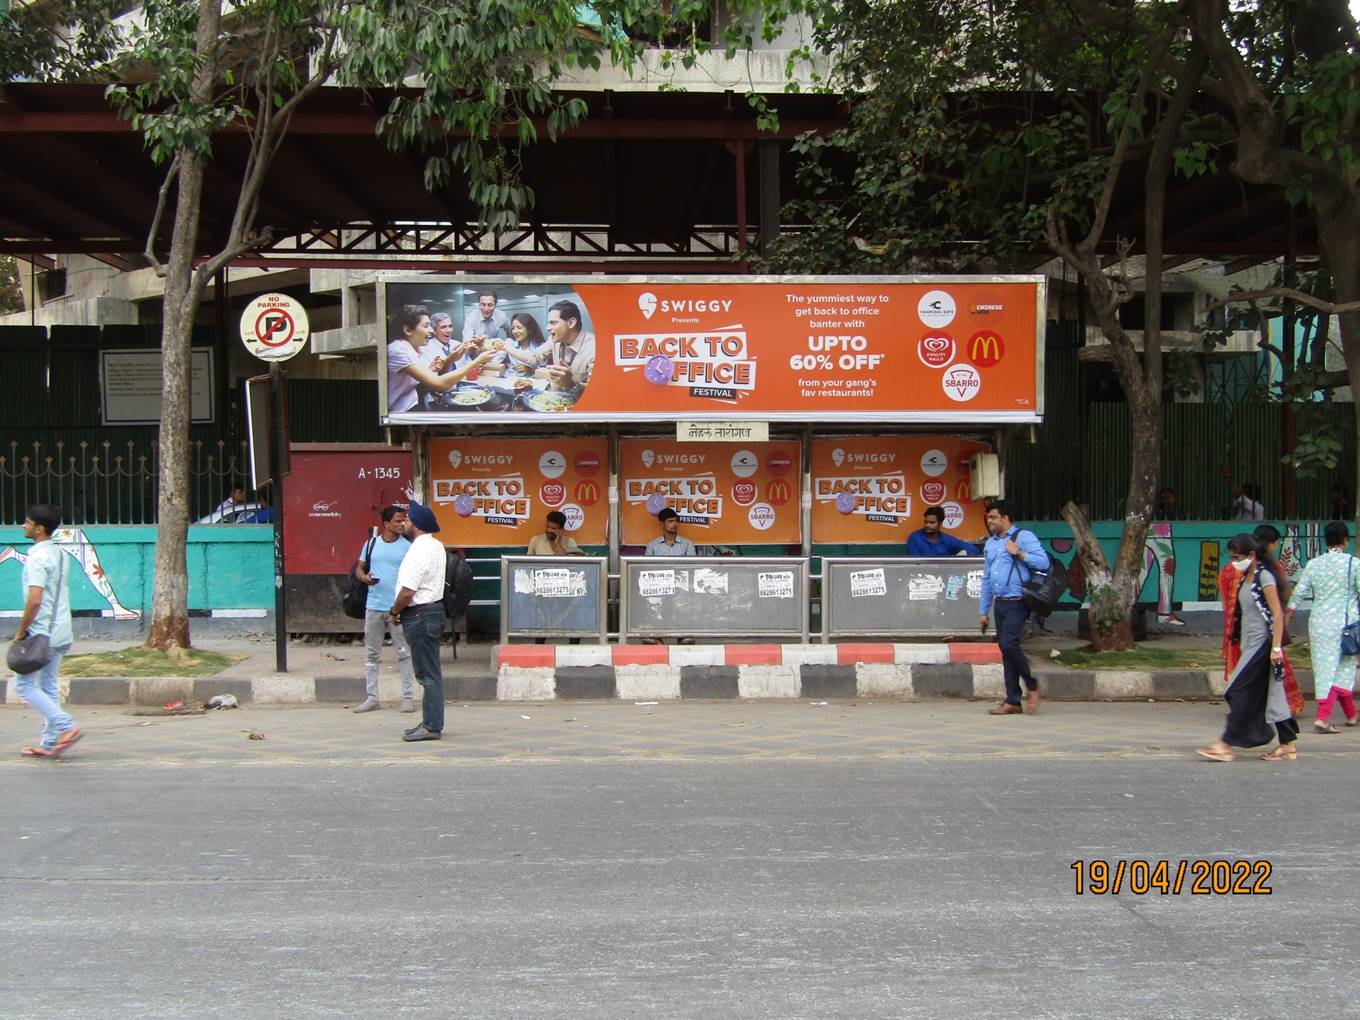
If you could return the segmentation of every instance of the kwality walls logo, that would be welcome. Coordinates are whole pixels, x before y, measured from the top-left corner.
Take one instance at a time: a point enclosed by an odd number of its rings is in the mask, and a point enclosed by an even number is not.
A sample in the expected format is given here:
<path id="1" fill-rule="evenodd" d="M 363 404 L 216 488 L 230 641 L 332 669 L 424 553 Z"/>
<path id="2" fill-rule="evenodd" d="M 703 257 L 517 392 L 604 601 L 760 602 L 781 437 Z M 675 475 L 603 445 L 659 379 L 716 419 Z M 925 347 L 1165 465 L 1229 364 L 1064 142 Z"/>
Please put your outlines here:
<path id="1" fill-rule="evenodd" d="M 641 371 L 645 380 L 654 386 L 687 388 L 693 396 L 735 403 L 741 394 L 756 390 L 756 359 L 750 355 L 747 332 L 741 323 L 704 330 L 665 330 L 614 334 L 614 362 L 625 372 Z M 649 291 L 638 295 L 638 307 L 647 321 L 660 313 L 687 323 L 697 323 L 696 314 L 731 314 L 733 302 L 731 298 L 659 296 Z"/>

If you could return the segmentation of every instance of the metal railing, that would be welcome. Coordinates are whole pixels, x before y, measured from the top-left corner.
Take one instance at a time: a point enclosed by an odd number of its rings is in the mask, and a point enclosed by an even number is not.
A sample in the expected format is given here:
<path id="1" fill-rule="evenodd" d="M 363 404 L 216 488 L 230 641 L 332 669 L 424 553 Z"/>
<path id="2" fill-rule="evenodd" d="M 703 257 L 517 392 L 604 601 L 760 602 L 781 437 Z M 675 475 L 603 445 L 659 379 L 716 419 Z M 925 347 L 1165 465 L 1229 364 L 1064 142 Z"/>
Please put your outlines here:
<path id="1" fill-rule="evenodd" d="M 12 441 L 0 445 L 0 523 L 11 525 L 22 523 L 26 508 L 38 503 L 53 503 L 62 509 L 63 522 L 74 526 L 108 524 L 156 524 L 158 511 L 159 450 L 156 442 L 140 449 L 131 440 L 125 444 L 81 442 L 71 447 L 60 440 L 47 449 L 41 441 L 27 444 Z M 225 498 L 233 484 L 245 484 L 249 454 L 245 443 L 194 441 L 190 448 L 190 511 L 193 522 L 210 514 Z M 255 498 L 248 490 L 247 500 Z"/>

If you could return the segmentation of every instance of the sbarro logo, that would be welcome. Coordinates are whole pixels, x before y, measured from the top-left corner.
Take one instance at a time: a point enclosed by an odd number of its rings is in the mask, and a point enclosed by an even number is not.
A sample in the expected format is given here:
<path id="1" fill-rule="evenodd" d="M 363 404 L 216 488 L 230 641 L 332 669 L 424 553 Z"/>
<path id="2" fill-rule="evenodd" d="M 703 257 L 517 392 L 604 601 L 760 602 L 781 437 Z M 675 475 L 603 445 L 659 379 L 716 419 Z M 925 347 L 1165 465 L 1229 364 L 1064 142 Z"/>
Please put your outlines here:
<path id="1" fill-rule="evenodd" d="M 965 402 L 973 399 L 980 391 L 982 381 L 979 372 L 971 365 L 961 364 L 947 370 L 942 377 L 942 384 L 944 391 L 949 398 L 957 402 Z"/>
<path id="2" fill-rule="evenodd" d="M 934 329 L 939 329 L 949 325 L 955 318 L 957 310 L 954 298 L 943 290 L 932 290 L 923 295 L 918 303 L 918 315 L 924 324 Z"/>
<path id="3" fill-rule="evenodd" d="M 941 508 L 945 514 L 943 525 L 946 529 L 956 529 L 963 523 L 964 517 L 964 509 L 959 503 L 951 501 L 943 504 Z"/>
<path id="4" fill-rule="evenodd" d="M 567 461 L 563 454 L 554 450 L 549 450 L 542 454 L 539 461 L 540 472 L 547 478 L 558 478 L 566 471 Z"/>
<path id="5" fill-rule="evenodd" d="M 572 532 L 579 530 L 585 522 L 585 515 L 583 509 L 576 504 L 568 503 L 561 507 L 561 511 L 566 518 L 565 531 Z"/>
<path id="6" fill-rule="evenodd" d="M 754 529 L 761 531 L 770 529 L 775 522 L 776 515 L 773 507 L 767 503 L 761 502 L 753 505 L 748 512 L 748 521 Z"/>
<path id="7" fill-rule="evenodd" d="M 955 341 L 948 334 L 926 334 L 918 343 L 918 356 L 924 365 L 931 368 L 940 368 L 950 363 L 954 359 L 956 351 Z"/>

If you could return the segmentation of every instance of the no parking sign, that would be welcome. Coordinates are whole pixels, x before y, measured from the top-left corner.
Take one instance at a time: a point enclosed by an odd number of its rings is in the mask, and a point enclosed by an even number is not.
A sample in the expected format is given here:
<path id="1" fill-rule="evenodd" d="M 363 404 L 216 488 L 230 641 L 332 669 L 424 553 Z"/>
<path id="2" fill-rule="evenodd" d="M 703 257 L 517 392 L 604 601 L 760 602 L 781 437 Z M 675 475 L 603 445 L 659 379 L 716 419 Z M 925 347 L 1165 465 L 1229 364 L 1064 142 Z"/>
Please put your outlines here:
<path id="1" fill-rule="evenodd" d="M 309 336 L 309 321 L 304 307 L 297 301 L 283 294 L 272 293 L 258 296 L 244 310 L 240 323 L 241 339 L 250 353 L 264 361 L 277 362 L 288 360 L 304 348 Z"/>

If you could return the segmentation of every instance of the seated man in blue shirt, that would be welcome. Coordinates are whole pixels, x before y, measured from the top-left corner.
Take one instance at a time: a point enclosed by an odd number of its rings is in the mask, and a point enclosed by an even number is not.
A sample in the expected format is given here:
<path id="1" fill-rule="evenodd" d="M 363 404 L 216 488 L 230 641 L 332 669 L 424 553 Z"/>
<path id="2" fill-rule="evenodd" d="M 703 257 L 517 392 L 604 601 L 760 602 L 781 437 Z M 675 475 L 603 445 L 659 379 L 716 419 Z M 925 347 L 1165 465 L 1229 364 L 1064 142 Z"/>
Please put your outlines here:
<path id="1" fill-rule="evenodd" d="M 990 535 L 985 544 L 980 606 L 982 632 L 987 633 L 989 611 L 995 609 L 997 641 L 1002 653 L 1006 700 L 989 711 L 994 715 L 1022 714 L 1020 680 L 1028 689 L 1028 711 L 1032 714 L 1038 710 L 1040 694 L 1028 661 L 1019 642 L 1030 611 L 1022 599 L 1022 582 L 1028 580 L 1033 570 L 1046 571 L 1050 564 L 1050 558 L 1033 532 L 1021 530 L 1014 522 L 1012 508 L 1006 500 L 998 499 L 989 504 L 986 520 Z"/>
<path id="2" fill-rule="evenodd" d="M 944 510 L 940 507 L 932 506 L 925 509 L 922 521 L 923 527 L 910 535 L 907 544 L 907 555 L 913 557 L 942 557 L 958 555 L 978 556 L 981 552 L 975 545 L 963 541 L 941 530 L 945 516 Z"/>

